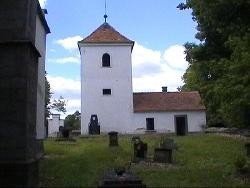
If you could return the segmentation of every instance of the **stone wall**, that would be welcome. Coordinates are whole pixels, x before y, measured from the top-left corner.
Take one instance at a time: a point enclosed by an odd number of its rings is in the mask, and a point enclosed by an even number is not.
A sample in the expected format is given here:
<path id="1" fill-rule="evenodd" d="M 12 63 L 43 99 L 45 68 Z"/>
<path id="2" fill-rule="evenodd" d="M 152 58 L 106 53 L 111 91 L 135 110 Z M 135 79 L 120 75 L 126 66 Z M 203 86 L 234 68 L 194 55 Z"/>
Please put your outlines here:
<path id="1" fill-rule="evenodd" d="M 36 28 L 36 17 L 40 7 L 37 0 L 1 0 L 0 3 L 0 92 L 0 178 L 0 185 L 4 187 L 34 187 L 38 186 L 38 166 L 39 160 L 42 154 L 42 142 L 36 139 L 36 121 L 37 99 L 38 58 L 41 56 L 35 46 Z"/>

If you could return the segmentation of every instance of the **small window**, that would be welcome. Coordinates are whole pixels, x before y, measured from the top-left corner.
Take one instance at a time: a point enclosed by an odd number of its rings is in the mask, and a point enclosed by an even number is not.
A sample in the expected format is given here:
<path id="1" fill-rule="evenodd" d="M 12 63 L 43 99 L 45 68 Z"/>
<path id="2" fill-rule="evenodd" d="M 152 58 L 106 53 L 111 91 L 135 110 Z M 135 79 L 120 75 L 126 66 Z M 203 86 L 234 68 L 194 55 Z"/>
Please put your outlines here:
<path id="1" fill-rule="evenodd" d="M 147 130 L 154 130 L 154 118 L 146 118 L 146 126 Z"/>
<path id="2" fill-rule="evenodd" d="M 110 67 L 110 55 L 108 53 L 104 53 L 106 54 L 103 54 L 102 59 L 102 67 Z"/>
<path id="3" fill-rule="evenodd" d="M 111 95 L 111 89 L 103 89 L 103 95 Z"/>

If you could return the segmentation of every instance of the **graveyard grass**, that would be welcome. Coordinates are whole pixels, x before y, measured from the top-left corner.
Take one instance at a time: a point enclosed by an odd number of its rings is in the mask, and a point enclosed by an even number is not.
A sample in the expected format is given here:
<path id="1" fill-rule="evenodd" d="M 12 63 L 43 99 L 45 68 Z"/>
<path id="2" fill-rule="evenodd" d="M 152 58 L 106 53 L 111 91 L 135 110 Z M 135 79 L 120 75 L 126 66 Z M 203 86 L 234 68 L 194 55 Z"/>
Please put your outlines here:
<path id="1" fill-rule="evenodd" d="M 178 149 L 174 154 L 175 165 L 151 165 L 147 164 L 131 165 L 130 170 L 140 177 L 148 187 L 161 187 L 172 186 L 198 187 L 202 186 L 206 187 L 237 186 L 250 186 L 250 184 L 237 176 L 234 163 L 238 156 L 246 155 L 243 141 L 236 139 L 214 135 L 193 135 L 182 137 L 173 137 L 178 145 Z M 51 139 L 46 140 L 44 144 L 45 150 L 45 156 L 40 165 L 40 187 L 90 187 L 97 186 L 105 170 L 112 169 L 112 167 L 120 164 L 124 165 L 128 165 L 131 160 L 133 151 L 131 141 L 131 136 L 119 136 L 119 147 L 108 148 L 108 136 L 96 136 L 90 137 L 77 138 L 77 142 L 57 142 Z M 148 153 L 149 157 L 153 157 L 153 148 L 157 146 L 161 138 L 159 135 L 143 135 L 142 140 L 148 143 Z"/>

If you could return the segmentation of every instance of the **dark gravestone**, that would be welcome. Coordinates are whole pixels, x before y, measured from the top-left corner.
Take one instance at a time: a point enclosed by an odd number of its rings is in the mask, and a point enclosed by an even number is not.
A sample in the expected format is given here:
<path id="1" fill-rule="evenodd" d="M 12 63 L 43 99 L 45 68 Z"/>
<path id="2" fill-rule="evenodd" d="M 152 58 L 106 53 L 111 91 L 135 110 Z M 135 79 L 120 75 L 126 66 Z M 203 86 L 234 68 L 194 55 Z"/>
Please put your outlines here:
<path id="1" fill-rule="evenodd" d="M 172 149 L 159 148 L 155 148 L 154 155 L 154 160 L 155 162 L 164 163 L 171 163 L 173 162 L 172 155 Z"/>
<path id="2" fill-rule="evenodd" d="M 147 144 L 142 142 L 139 137 L 133 137 L 132 140 L 134 148 L 134 160 L 135 162 L 146 159 L 147 155 Z"/>
<path id="3" fill-rule="evenodd" d="M 62 133 L 63 138 L 69 138 L 70 134 L 70 129 L 67 128 L 63 128 Z"/>
<path id="4" fill-rule="evenodd" d="M 40 7 L 37 0 L 0 0 L 0 187 L 38 187 L 38 170 L 39 160 L 42 154 L 42 141 L 36 140 L 36 123 L 37 97 L 38 59 L 40 55 L 35 46 L 36 30 L 36 19 L 38 15 L 42 16 Z"/>
<path id="5" fill-rule="evenodd" d="M 248 157 L 250 157 L 250 142 L 246 142 L 248 143 L 245 143 L 246 152 Z"/>
<path id="6" fill-rule="evenodd" d="M 108 133 L 109 135 L 109 146 L 112 146 L 110 147 L 114 146 L 118 146 L 118 132 L 112 131 Z"/>
<path id="7" fill-rule="evenodd" d="M 61 138 L 62 137 L 64 136 L 62 135 L 63 133 L 63 129 L 64 127 L 63 126 L 59 126 L 59 131 L 57 137 Z"/>
<path id="8" fill-rule="evenodd" d="M 175 143 L 173 139 L 166 138 L 161 141 L 160 146 L 159 148 L 155 148 L 154 153 L 154 160 L 155 162 L 164 163 L 172 163 L 173 161 L 173 150 L 177 148 Z"/>
<path id="9" fill-rule="evenodd" d="M 97 115 L 91 115 L 89 126 L 89 134 L 93 135 L 100 134 L 100 126 L 99 124 Z"/>
<path id="10" fill-rule="evenodd" d="M 142 180 L 138 178 L 138 177 L 134 175 L 130 172 L 124 172 L 123 174 L 119 175 L 114 171 L 110 171 L 106 173 L 105 174 L 103 178 L 98 187 L 101 188 L 146 188 L 146 185 L 142 183 Z"/>
<path id="11" fill-rule="evenodd" d="M 59 135 L 57 136 L 65 138 L 69 138 L 70 134 L 70 128 L 65 128 L 67 127 L 60 126 L 59 129 Z"/>

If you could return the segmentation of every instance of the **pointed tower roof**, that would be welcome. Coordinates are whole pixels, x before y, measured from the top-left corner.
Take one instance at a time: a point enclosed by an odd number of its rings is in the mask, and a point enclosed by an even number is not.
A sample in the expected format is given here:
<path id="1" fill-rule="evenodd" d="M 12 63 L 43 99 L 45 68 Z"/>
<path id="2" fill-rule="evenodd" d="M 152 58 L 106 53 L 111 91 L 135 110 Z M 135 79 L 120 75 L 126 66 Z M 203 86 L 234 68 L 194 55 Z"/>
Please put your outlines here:
<path id="1" fill-rule="evenodd" d="M 105 22 L 93 32 L 88 36 L 78 43 L 129 43 L 133 45 L 134 43 L 135 42 L 127 38 L 114 29 L 113 27 L 106 22 Z"/>

